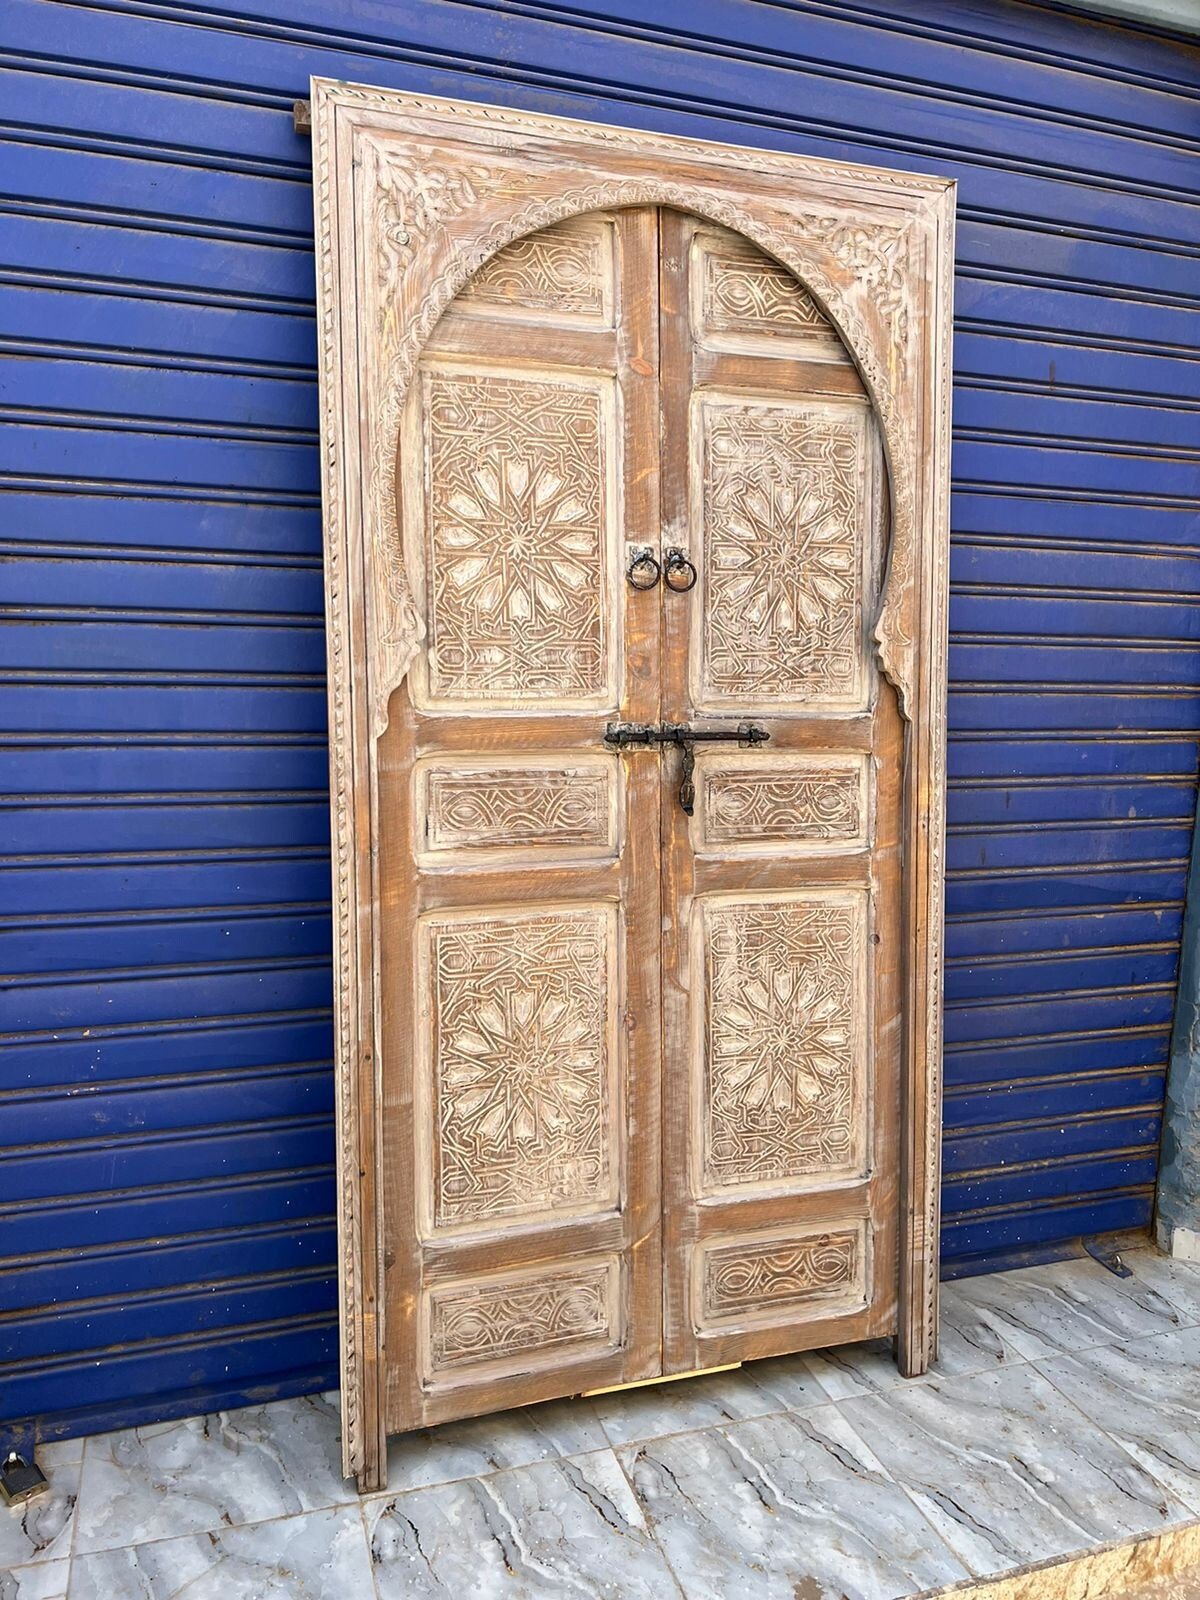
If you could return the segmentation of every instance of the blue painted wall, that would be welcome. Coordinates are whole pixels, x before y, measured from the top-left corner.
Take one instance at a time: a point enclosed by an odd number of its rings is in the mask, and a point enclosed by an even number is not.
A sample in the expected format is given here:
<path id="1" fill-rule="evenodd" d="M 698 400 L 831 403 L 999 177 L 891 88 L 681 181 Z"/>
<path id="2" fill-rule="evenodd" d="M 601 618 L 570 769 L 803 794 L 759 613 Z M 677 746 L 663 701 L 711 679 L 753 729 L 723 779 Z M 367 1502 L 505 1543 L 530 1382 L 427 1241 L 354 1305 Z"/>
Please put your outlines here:
<path id="1" fill-rule="evenodd" d="M 327 844 L 309 146 L 293 135 L 290 107 L 313 73 L 953 175 L 960 188 L 954 528 L 945 1250 L 951 1271 L 997 1264 L 1008 1252 L 1149 1221 L 1195 783 L 1200 681 L 1197 539 L 1200 498 L 1200 56 L 1194 48 L 1035 5 L 978 0 L 696 0 L 667 8 L 656 1 L 244 0 L 244 5 L 6 0 L 0 11 L 0 386 L 6 598 L 16 611 L 0 638 L 4 723 L 3 1020 L 0 1282 L 0 1418 L 39 1417 L 44 1431 L 81 1429 L 335 1382 Z"/>

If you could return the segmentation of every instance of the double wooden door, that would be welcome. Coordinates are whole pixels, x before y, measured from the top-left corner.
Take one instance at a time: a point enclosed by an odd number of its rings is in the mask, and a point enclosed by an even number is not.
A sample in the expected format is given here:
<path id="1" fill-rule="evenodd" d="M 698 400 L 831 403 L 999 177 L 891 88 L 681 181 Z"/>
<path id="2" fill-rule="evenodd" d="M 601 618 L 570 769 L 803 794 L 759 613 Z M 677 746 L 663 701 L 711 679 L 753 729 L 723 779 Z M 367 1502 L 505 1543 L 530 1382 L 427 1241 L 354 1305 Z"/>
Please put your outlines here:
<path id="1" fill-rule="evenodd" d="M 649 207 L 579 217 L 511 244 L 467 284 L 426 343 L 400 431 L 396 474 L 403 552 L 425 634 L 379 745 L 378 847 L 386 1416 L 393 1428 L 894 1331 L 897 1317 L 901 725 L 893 692 L 875 668 L 870 633 L 887 549 L 887 491 L 873 412 L 841 340 L 797 281 L 743 238 L 683 213 Z"/>

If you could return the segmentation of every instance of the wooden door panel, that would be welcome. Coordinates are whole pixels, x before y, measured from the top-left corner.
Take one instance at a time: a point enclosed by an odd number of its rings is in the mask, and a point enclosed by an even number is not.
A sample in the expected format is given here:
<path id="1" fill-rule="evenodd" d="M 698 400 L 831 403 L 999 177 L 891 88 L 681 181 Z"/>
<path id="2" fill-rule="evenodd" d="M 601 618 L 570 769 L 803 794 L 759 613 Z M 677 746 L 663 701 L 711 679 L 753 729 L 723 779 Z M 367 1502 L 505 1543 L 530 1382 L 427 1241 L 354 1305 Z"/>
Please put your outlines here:
<path id="1" fill-rule="evenodd" d="M 899 903 L 893 856 L 899 817 L 901 733 L 893 694 L 876 673 L 869 637 L 879 586 L 885 515 L 881 455 L 868 399 L 840 340 L 807 293 L 753 246 L 691 218 L 663 213 L 662 361 L 664 523 L 679 527 L 700 575 L 692 593 L 663 596 L 665 715 L 704 729 L 753 720 L 771 733 L 756 749 L 696 745 L 694 815 L 686 817 L 668 786 L 662 804 L 668 932 L 665 951 L 665 1365 L 678 1371 L 894 1330 L 896 1320 L 899 1072 L 897 994 L 877 951 L 898 936 Z"/>
<path id="2" fill-rule="evenodd" d="M 862 1312 L 870 1297 L 870 1235 L 864 1218 L 836 1224 L 811 1223 L 807 1229 L 793 1225 L 699 1242 L 692 1265 L 693 1317 L 697 1329 L 708 1335 L 728 1327 L 736 1333 L 750 1327 L 771 1329 L 794 1324 L 798 1320 Z"/>
<path id="3" fill-rule="evenodd" d="M 692 1191 L 700 1198 L 759 1188 L 794 1191 L 864 1177 L 867 1163 L 867 1060 L 866 953 L 869 907 L 865 889 L 808 889 L 698 894 L 693 913 L 693 1049 L 695 1062 Z"/>
<path id="4" fill-rule="evenodd" d="M 415 701 L 420 709 L 452 711 L 489 706 L 508 713 L 520 707 L 615 710 L 620 698 L 620 642 L 614 618 L 621 551 L 616 459 L 619 446 L 615 378 L 532 367 L 520 375 L 461 357 L 459 363 L 426 364 L 418 414 L 422 437 L 423 481 L 414 474 L 413 488 L 425 503 L 415 507 L 413 522 L 426 536 L 411 565 L 429 629 L 414 677 Z"/>
<path id="5" fill-rule="evenodd" d="M 871 765 L 865 754 L 784 752 L 763 750 L 747 755 L 699 751 L 696 764 L 696 802 L 690 830 L 693 853 L 720 858 L 751 857 L 769 862 L 796 856 L 826 857 L 867 850 L 871 833 Z"/>
<path id="6" fill-rule="evenodd" d="M 736 353 L 801 356 L 846 365 L 846 353 L 842 341 L 811 297 L 794 276 L 748 241 L 728 231 L 700 227 L 691 237 L 688 308 L 695 343 L 703 349 L 728 349 Z"/>
<path id="7" fill-rule="evenodd" d="M 422 1228 L 426 1235 L 519 1219 L 532 1224 L 555 1224 L 567 1216 L 615 1210 L 619 1196 L 619 1106 L 617 1018 L 619 972 L 617 907 L 607 902 L 572 902 L 564 905 L 429 913 L 419 923 L 418 958 L 421 1027 L 417 1040 L 418 1146 L 427 1158 L 419 1191 Z"/>
<path id="8" fill-rule="evenodd" d="M 654 213 L 586 218 L 519 241 L 472 280 L 432 333 L 407 405 L 398 461 L 406 565 L 425 627 L 423 646 L 395 702 L 381 752 L 385 1084 L 389 1421 L 400 1428 L 650 1374 L 660 1366 L 658 845 L 637 820 L 658 805 L 653 771 L 627 769 L 602 741 L 607 718 L 657 715 L 656 601 L 624 583 L 628 528 L 645 529 L 657 514 L 655 413 L 657 324 Z"/>
<path id="9" fill-rule="evenodd" d="M 691 542 L 701 574 L 693 610 L 692 699 L 695 710 L 716 712 L 727 708 L 833 712 L 865 709 L 869 687 L 865 643 L 865 603 L 873 588 L 874 450 L 865 396 L 842 400 L 729 395 L 703 387 L 695 391 L 692 404 Z"/>
<path id="10" fill-rule="evenodd" d="M 529 864 L 616 858 L 621 846 L 623 772 L 610 756 L 578 753 L 569 757 L 529 752 L 518 757 L 495 753 L 484 759 L 450 755 L 423 759 L 414 767 L 416 832 L 414 850 L 420 866 Z"/>

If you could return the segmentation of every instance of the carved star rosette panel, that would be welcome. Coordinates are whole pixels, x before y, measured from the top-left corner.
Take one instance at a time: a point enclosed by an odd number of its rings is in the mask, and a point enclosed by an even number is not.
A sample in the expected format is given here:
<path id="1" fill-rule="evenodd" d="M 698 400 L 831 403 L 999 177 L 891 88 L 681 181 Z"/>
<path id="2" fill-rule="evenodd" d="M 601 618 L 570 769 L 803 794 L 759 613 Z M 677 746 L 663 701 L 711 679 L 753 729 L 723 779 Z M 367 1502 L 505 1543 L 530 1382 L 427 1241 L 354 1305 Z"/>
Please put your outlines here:
<path id="1" fill-rule="evenodd" d="M 792 894 L 703 896 L 696 914 L 696 958 L 704 970 L 695 1099 L 698 1123 L 696 1188 L 700 1194 L 767 1186 L 811 1186 L 865 1172 L 867 1153 L 867 1086 L 866 947 L 868 896 L 865 890 L 814 891 Z"/>
<path id="2" fill-rule="evenodd" d="M 610 1209 L 617 1203 L 619 1175 L 612 1134 L 619 1116 L 615 1035 L 617 911 L 614 906 L 569 906 L 536 912 L 437 913 L 420 926 L 420 985 L 431 1024 L 420 1031 L 431 1047 L 416 1087 L 422 1104 L 418 1120 L 418 1159 L 426 1160 L 425 1209 L 428 1230 L 445 1230 L 507 1219 L 561 1216 Z"/>
<path id="3" fill-rule="evenodd" d="M 418 701 L 433 708 L 606 707 L 615 703 L 618 660 L 614 640 L 612 566 L 618 503 L 613 455 L 615 394 L 610 380 L 431 367 L 423 375 L 424 486 L 423 549 L 419 552 L 427 646 L 415 675 Z"/>
<path id="4" fill-rule="evenodd" d="M 694 689 L 696 704 L 715 708 L 746 702 L 795 710 L 852 711 L 866 707 L 868 691 L 866 616 L 872 567 L 870 543 L 874 501 L 873 452 L 867 448 L 868 415 L 861 405 L 814 402 L 794 404 L 705 395 L 696 406 L 698 469 L 693 514 L 701 560 L 703 604 L 696 609 L 698 640 Z"/>

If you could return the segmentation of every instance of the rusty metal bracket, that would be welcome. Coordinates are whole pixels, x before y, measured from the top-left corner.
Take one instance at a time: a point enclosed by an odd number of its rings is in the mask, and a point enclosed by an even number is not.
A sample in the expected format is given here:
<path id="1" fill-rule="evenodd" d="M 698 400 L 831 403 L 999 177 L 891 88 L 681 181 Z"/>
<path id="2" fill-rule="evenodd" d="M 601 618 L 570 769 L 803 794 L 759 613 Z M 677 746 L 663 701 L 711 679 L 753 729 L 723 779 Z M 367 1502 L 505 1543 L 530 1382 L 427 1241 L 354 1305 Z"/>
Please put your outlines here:
<path id="1" fill-rule="evenodd" d="M 1084 1238 L 1081 1242 L 1086 1253 L 1112 1274 L 1123 1279 L 1133 1276 L 1132 1270 L 1123 1261 L 1119 1253 L 1112 1245 L 1101 1239 L 1090 1239 Z"/>

